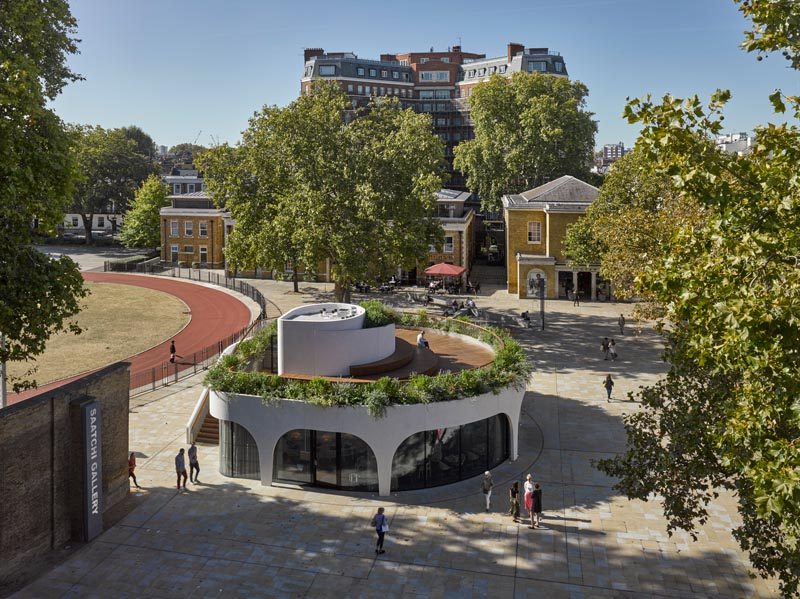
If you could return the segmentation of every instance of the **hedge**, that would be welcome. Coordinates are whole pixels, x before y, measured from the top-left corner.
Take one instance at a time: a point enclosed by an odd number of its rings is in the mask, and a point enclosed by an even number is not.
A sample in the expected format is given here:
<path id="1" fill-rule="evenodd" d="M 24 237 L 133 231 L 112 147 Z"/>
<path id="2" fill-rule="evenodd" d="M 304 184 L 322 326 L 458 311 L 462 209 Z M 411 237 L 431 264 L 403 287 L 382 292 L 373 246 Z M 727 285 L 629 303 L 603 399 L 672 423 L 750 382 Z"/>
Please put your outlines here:
<path id="1" fill-rule="evenodd" d="M 502 329 L 483 330 L 469 325 L 468 318 L 432 321 L 424 311 L 401 314 L 376 301 L 362 303 L 376 323 L 388 320 L 402 326 L 424 327 L 467 334 L 490 344 L 495 352 L 495 360 L 485 367 L 431 376 L 416 374 L 406 380 L 384 377 L 369 383 L 336 382 L 319 377 L 306 381 L 288 379 L 272 373 L 243 371 L 251 359 L 262 354 L 270 342 L 270 336 L 276 334 L 276 327 L 272 326 L 259 332 L 250 339 L 241 342 L 233 354 L 224 357 L 211 367 L 205 378 L 205 384 L 215 391 L 260 396 L 268 403 L 277 399 L 300 400 L 323 406 L 350 406 L 365 405 L 372 417 L 382 417 L 389 406 L 428 403 L 473 397 L 489 392 L 497 393 L 510 386 L 516 389 L 524 389 L 532 369 L 522 347 Z"/>

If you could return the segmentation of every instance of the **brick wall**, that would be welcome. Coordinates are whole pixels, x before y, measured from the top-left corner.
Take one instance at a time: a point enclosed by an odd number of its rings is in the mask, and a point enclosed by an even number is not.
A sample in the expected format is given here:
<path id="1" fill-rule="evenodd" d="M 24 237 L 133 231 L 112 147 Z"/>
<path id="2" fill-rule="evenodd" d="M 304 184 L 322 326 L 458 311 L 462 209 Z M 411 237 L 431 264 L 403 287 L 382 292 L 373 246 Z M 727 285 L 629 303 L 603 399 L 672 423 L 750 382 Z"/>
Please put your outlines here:
<path id="1" fill-rule="evenodd" d="M 0 410 L 0 586 L 13 584 L 15 572 L 32 559 L 79 537 L 82 525 L 82 436 L 79 419 L 70 407 L 72 401 L 88 398 L 96 399 L 101 403 L 102 423 L 102 467 L 105 512 L 128 494 L 127 462 L 128 452 L 129 364 L 120 362 L 63 386 Z"/>
<path id="2" fill-rule="evenodd" d="M 224 262 L 223 249 L 224 229 L 224 221 L 221 215 L 189 215 L 183 216 L 161 216 L 161 237 L 162 241 L 161 254 L 161 259 L 171 263 L 171 246 L 176 244 L 179 248 L 178 261 L 185 262 L 189 267 L 194 262 L 200 262 L 200 248 L 204 246 L 207 250 L 205 265 L 215 268 L 221 267 Z M 178 233 L 176 237 L 171 236 L 171 221 L 178 221 Z M 200 237 L 200 222 L 207 222 L 207 236 Z M 192 221 L 191 236 L 186 236 L 185 222 Z M 185 246 L 192 246 L 192 253 L 184 253 Z"/>

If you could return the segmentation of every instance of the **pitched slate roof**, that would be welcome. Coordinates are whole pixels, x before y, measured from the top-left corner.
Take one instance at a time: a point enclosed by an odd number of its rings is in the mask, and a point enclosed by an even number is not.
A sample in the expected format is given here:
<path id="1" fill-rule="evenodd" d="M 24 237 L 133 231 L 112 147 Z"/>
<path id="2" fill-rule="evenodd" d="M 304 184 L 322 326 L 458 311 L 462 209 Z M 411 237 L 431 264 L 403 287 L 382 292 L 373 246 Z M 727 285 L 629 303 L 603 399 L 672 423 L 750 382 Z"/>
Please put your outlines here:
<path id="1" fill-rule="evenodd" d="M 519 194 L 511 194 L 503 196 L 502 201 L 505 208 L 510 209 L 530 209 L 543 210 L 549 212 L 583 212 L 599 193 L 599 189 L 568 174 L 545 184 Z"/>

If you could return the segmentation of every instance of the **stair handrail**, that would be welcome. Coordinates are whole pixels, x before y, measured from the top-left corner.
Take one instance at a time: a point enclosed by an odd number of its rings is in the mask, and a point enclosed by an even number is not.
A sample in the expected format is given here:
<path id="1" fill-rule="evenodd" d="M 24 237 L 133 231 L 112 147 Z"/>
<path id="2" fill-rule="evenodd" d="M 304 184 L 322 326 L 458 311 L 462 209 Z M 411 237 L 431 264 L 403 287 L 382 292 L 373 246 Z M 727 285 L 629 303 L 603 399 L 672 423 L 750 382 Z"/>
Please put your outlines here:
<path id="1" fill-rule="evenodd" d="M 190 444 L 195 441 L 205 419 L 209 412 L 209 388 L 204 386 L 201 394 L 189 419 L 186 426 L 186 442 Z"/>

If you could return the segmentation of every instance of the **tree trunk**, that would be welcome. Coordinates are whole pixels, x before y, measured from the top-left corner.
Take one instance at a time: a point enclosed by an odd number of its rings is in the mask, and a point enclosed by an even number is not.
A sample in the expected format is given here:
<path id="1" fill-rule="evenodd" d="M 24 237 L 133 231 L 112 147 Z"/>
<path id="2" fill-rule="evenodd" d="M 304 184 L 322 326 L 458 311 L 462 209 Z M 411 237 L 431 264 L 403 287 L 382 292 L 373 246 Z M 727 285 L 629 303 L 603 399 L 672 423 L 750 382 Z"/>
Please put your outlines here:
<path id="1" fill-rule="evenodd" d="M 345 303 L 350 303 L 351 299 L 351 292 L 349 283 L 345 282 L 342 282 L 338 280 L 334 280 L 334 298 L 336 302 Z"/>
<path id="2" fill-rule="evenodd" d="M 293 285 L 293 290 L 295 293 L 299 293 L 298 274 L 297 269 L 293 267 L 293 273 L 292 277 Z"/>
<path id="3" fill-rule="evenodd" d="M 92 230 L 93 214 L 81 214 L 85 230 L 85 245 L 91 245 L 93 241 L 92 234 Z"/>

